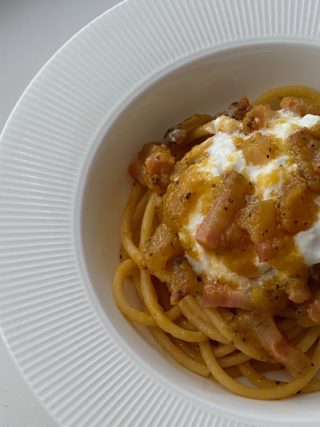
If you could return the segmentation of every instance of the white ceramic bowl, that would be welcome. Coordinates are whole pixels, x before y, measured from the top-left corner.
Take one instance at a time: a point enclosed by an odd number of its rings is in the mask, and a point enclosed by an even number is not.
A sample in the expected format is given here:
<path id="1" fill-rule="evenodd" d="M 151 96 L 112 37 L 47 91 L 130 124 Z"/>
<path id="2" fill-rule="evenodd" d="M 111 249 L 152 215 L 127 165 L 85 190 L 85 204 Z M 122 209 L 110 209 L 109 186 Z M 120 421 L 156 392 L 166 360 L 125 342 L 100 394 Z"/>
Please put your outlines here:
<path id="1" fill-rule="evenodd" d="M 268 413 L 268 420 L 288 422 L 288 412 L 291 420 L 303 422 L 307 412 L 309 418 L 319 416 L 317 403 L 319 395 L 315 394 L 279 402 L 256 402 L 233 395 L 216 384 L 188 372 L 167 357 L 142 329 L 136 329 L 123 318 L 114 304 L 110 285 L 115 267 L 119 261 L 119 234 L 121 214 L 131 183 L 127 170 L 129 164 L 143 144 L 148 141 L 161 140 L 167 128 L 194 112 L 214 113 L 222 110 L 233 101 L 246 94 L 252 100 L 268 88 L 297 83 L 320 89 L 320 82 L 313 70 L 320 70 L 320 46 L 285 42 L 279 43 L 257 43 L 225 49 L 212 53 L 206 53 L 182 65 L 177 65 L 140 89 L 121 109 L 110 124 L 100 133 L 87 161 L 81 207 L 77 209 L 81 216 L 82 245 L 84 253 L 84 261 L 82 265 L 87 267 L 94 296 L 93 300 L 101 305 L 103 319 L 112 326 L 115 339 L 125 346 L 129 346 L 139 364 L 170 387 L 177 389 L 178 393 L 192 396 L 208 406 L 217 405 L 230 413 L 235 412 L 244 416 L 251 414 L 265 420 Z"/>
<path id="2" fill-rule="evenodd" d="M 67 44 L 38 75 L 17 105 L 3 133 L 0 148 L 0 236 L 3 243 L 0 261 L 0 319 L 5 338 L 14 358 L 33 389 L 62 426 L 171 426 L 318 425 L 319 414 L 318 393 L 275 402 L 254 401 L 235 396 L 214 383 L 191 374 L 169 359 L 155 344 L 143 328 L 135 328 L 121 316 L 112 299 L 111 280 L 119 255 L 119 229 L 122 210 L 130 187 L 126 166 L 145 141 L 160 139 L 168 127 L 195 112 L 216 112 L 243 95 L 254 98 L 267 89 L 281 85 L 300 84 L 320 89 L 319 3 L 312 1 L 211 1 L 165 0 L 161 2 L 142 0 L 129 0 L 93 22 Z"/>

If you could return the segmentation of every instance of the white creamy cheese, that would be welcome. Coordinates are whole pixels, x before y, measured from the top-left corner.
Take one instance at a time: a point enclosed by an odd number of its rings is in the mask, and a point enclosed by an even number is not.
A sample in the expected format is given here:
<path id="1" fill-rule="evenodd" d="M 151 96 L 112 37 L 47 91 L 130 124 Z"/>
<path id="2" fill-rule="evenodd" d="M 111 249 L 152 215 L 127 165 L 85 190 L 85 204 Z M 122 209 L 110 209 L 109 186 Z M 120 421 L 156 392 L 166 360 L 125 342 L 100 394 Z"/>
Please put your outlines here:
<path id="1" fill-rule="evenodd" d="M 194 214 L 190 215 L 188 223 L 186 227 L 183 227 L 179 234 L 180 241 L 184 242 L 189 240 L 189 235 L 193 236 L 193 252 L 197 254 L 197 259 L 187 254 L 187 258 L 190 264 L 196 273 L 200 275 L 207 273 L 211 271 L 215 271 L 215 277 L 219 277 L 222 276 L 231 280 L 235 280 L 239 283 L 245 283 L 248 279 L 228 270 L 222 261 L 208 253 L 195 239 L 196 231 L 198 227 L 204 220 L 204 215 L 200 213 L 201 209 L 201 205 L 198 201 Z"/>
<path id="2" fill-rule="evenodd" d="M 282 168 L 287 169 L 288 167 L 288 163 L 289 157 L 286 155 L 282 155 L 268 162 L 267 164 L 263 165 L 253 165 L 251 164 L 247 165 L 246 170 L 247 175 L 248 175 L 251 180 L 255 181 L 262 175 L 268 175 L 277 169 Z"/>
<path id="3" fill-rule="evenodd" d="M 246 164 L 241 148 L 236 145 L 236 139 L 251 137 L 241 132 L 241 123 L 225 116 L 221 116 L 213 121 L 217 133 L 211 137 L 211 143 L 206 150 L 207 157 L 197 165 L 197 172 L 207 174 L 216 177 L 230 171 L 235 171 L 245 174 L 255 186 L 255 194 L 248 196 L 248 201 L 265 200 L 278 196 L 281 192 L 282 187 L 292 172 L 297 169 L 297 165 L 290 154 L 282 154 L 263 165 Z M 212 274 L 216 277 L 222 276 L 227 279 L 235 280 L 240 283 L 248 279 L 229 270 L 220 259 L 201 246 L 195 239 L 196 230 L 203 221 L 204 217 L 200 203 L 197 203 L 190 215 L 186 224 L 179 233 L 181 241 L 190 244 L 190 237 L 192 242 L 192 254 L 187 254 L 189 262 L 198 274 Z M 320 124 L 320 117 L 309 114 L 301 118 L 288 111 L 280 110 L 277 115 L 269 124 L 267 128 L 259 129 L 260 133 L 277 137 L 276 142 L 282 150 L 284 140 L 291 134 L 304 127 L 311 128 Z M 317 222 L 308 230 L 298 233 L 295 237 L 295 242 L 307 264 L 311 265 L 320 262 L 320 195 L 315 200 L 319 207 L 319 216 Z M 262 273 L 270 268 L 267 263 L 261 263 L 257 262 Z"/>
<path id="4" fill-rule="evenodd" d="M 262 199 L 266 200 L 271 198 L 279 193 L 287 175 L 296 169 L 297 166 L 294 164 L 289 164 L 289 157 L 286 155 L 282 155 L 270 161 L 265 165 L 248 165 L 245 170 L 249 178 L 252 182 L 256 184 L 259 179 L 263 182 L 263 178 L 269 175 L 275 171 L 277 172 L 278 181 L 269 186 L 265 185 L 262 192 Z"/>
<path id="5" fill-rule="evenodd" d="M 213 256 L 209 253 L 194 239 L 193 246 L 193 252 L 197 254 L 196 258 L 192 257 L 189 253 L 186 254 L 188 260 L 193 269 L 198 275 L 207 274 L 210 276 L 210 272 L 214 272 L 215 278 L 223 277 L 231 282 L 234 281 L 241 284 L 245 284 L 248 279 L 245 277 L 231 271 L 228 268 L 218 257 Z M 196 227 L 203 221 L 203 216 L 199 215 L 193 215 L 189 223 L 189 226 L 183 229 L 179 233 L 179 237 L 182 244 L 186 238 L 187 242 L 190 231 L 195 234 Z M 190 223 L 192 224 L 190 227 Z"/>
<path id="6" fill-rule="evenodd" d="M 290 120 L 290 117 L 289 120 L 284 122 L 280 121 L 275 122 L 273 127 L 271 128 L 260 130 L 261 133 L 265 135 L 270 135 L 278 137 L 283 139 L 287 138 L 290 134 L 294 132 L 295 128 L 297 128 L 297 124 Z"/>
<path id="7" fill-rule="evenodd" d="M 192 267 L 195 272 L 199 275 L 208 274 L 210 272 L 214 272 L 215 279 L 222 277 L 226 280 L 237 283 L 245 285 L 248 280 L 247 278 L 231 271 L 228 268 L 224 263 L 217 258 L 209 255 L 201 247 L 199 250 L 199 259 L 195 259 L 188 255 L 187 256 L 188 261 Z"/>
<path id="8" fill-rule="evenodd" d="M 309 128 L 311 128 L 315 126 L 320 125 L 320 117 L 315 115 L 308 114 L 303 117 L 297 120 L 299 126 Z"/>
<path id="9" fill-rule="evenodd" d="M 294 237 L 295 243 L 303 257 L 307 265 L 312 265 L 320 262 L 320 212 L 317 221 L 308 229 L 304 231 L 297 233 Z"/>
<path id="10" fill-rule="evenodd" d="M 233 141 L 232 136 L 223 132 L 219 132 L 212 137 L 212 143 L 207 150 L 207 152 L 209 155 L 208 161 L 202 170 L 206 169 L 205 170 L 210 173 L 214 176 L 218 176 L 225 172 L 229 170 L 235 170 L 239 172 L 243 171 L 245 167 L 245 161 L 241 150 L 238 150 Z"/>
<path id="11" fill-rule="evenodd" d="M 258 130 L 263 134 L 269 135 L 273 135 L 279 138 L 286 138 L 292 133 L 299 128 L 311 128 L 317 125 L 320 125 L 320 117 L 315 115 L 308 114 L 303 117 L 296 116 L 289 112 L 281 109 L 278 113 L 278 117 L 271 122 L 271 126 L 266 129 Z"/>

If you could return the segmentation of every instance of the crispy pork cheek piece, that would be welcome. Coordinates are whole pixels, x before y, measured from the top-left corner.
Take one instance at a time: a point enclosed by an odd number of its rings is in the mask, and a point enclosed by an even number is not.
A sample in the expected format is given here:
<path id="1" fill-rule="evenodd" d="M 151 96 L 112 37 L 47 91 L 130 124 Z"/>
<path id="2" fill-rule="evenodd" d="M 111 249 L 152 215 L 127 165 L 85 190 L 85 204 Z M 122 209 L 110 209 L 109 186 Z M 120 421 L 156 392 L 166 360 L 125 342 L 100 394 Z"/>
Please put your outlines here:
<path id="1" fill-rule="evenodd" d="M 170 146 L 173 145 L 181 145 L 189 142 L 188 137 L 192 131 L 206 123 L 210 122 L 212 120 L 212 116 L 207 114 L 194 114 L 176 125 L 168 129 L 164 137 L 164 142 Z"/>
<path id="2" fill-rule="evenodd" d="M 278 216 L 277 207 L 279 204 L 274 200 L 270 199 L 249 204 L 240 211 L 240 224 L 248 233 L 254 245 L 255 250 L 261 262 L 271 260 L 280 255 L 280 251 L 285 248 L 289 238 L 278 225 Z M 301 267 L 298 271 L 294 273 L 292 277 L 288 277 L 287 291 L 289 300 L 299 304 L 305 302 L 310 296 L 310 292 L 307 283 L 307 268 Z M 283 210 L 285 205 L 281 205 Z"/>
<path id="3" fill-rule="evenodd" d="M 238 220 L 237 215 L 234 220 L 230 226 L 225 230 L 225 232 L 221 235 L 219 245 L 217 249 L 219 251 L 224 251 L 232 249 L 243 248 L 250 246 L 250 239 L 248 234 L 246 230 L 242 229 L 239 223 L 239 218 Z"/>
<path id="4" fill-rule="evenodd" d="M 197 276 L 185 257 L 176 257 L 171 259 L 169 263 L 169 267 L 171 272 L 171 278 L 169 283 L 169 287 L 171 295 L 170 300 L 171 304 L 174 305 L 178 303 L 182 298 L 189 294 L 193 293 L 197 286 Z"/>
<path id="5" fill-rule="evenodd" d="M 293 97 L 284 97 L 281 102 L 280 105 L 282 109 L 288 110 L 300 116 L 303 116 L 307 114 L 320 115 L 320 104 L 312 102 L 311 100 L 301 98 Z"/>
<path id="6" fill-rule="evenodd" d="M 277 222 L 276 200 L 266 200 L 249 204 L 240 211 L 240 226 L 247 231 L 258 255 L 260 261 L 266 261 L 276 256 L 279 252 L 279 248 L 281 243 L 282 237 L 279 233 L 279 228 Z"/>
<path id="7" fill-rule="evenodd" d="M 229 117 L 233 119 L 241 121 L 245 116 L 247 112 L 251 109 L 251 106 L 249 101 L 247 97 L 242 97 L 241 99 L 230 104 L 230 105 L 227 109 L 220 113 L 215 114 L 214 118 L 216 118 L 222 115 L 228 116 Z"/>
<path id="8" fill-rule="evenodd" d="M 221 116 L 227 116 L 231 118 L 231 119 L 240 120 L 240 121 L 244 119 L 244 117 L 251 108 L 251 106 L 249 100 L 245 95 L 244 97 L 240 98 L 239 101 L 232 102 L 226 110 L 219 112 L 221 113 L 217 113 L 212 117 L 215 119 Z"/>
<path id="9" fill-rule="evenodd" d="M 233 102 L 233 103 L 229 106 L 225 112 L 225 116 L 226 115 L 236 120 L 243 120 L 246 114 L 251 108 L 251 106 L 249 101 L 247 97 L 243 97 L 238 101 Z"/>
<path id="10" fill-rule="evenodd" d="M 253 311 L 246 314 L 248 321 L 255 332 L 265 350 L 277 361 L 284 365 L 290 374 L 294 377 L 299 377 L 303 376 L 310 366 L 310 360 L 306 355 L 291 345 L 278 329 L 274 321 L 272 314 L 263 312 Z"/>
<path id="11" fill-rule="evenodd" d="M 275 151 L 275 145 L 272 137 L 257 132 L 257 133 L 244 140 L 243 141 L 241 146 L 242 150 L 246 163 L 250 163 L 256 165 L 262 165 L 268 162 L 274 155 Z"/>
<path id="12" fill-rule="evenodd" d="M 209 281 L 205 284 L 202 299 L 202 304 L 204 308 L 213 308 L 220 307 L 233 308 L 252 309 L 253 305 L 253 301 L 249 293 L 242 287 L 235 288 L 227 284 L 223 283 L 219 283 L 213 280 L 214 281 Z"/>
<path id="13" fill-rule="evenodd" d="M 170 227 L 162 223 L 156 229 L 143 250 L 144 257 L 149 270 L 154 273 L 155 273 L 164 269 L 169 259 L 182 253 L 183 251 L 180 245 L 179 239 L 177 235 L 172 231 Z"/>
<path id="14" fill-rule="evenodd" d="M 235 286 L 231 284 L 225 283 L 219 280 L 205 279 L 204 284 L 202 300 L 202 305 L 206 308 L 224 307 L 227 308 L 235 308 L 247 310 L 261 310 L 272 313 L 275 313 L 284 308 L 288 305 L 288 299 L 284 287 L 273 286 L 272 288 L 260 284 L 256 285 L 250 283 L 248 278 L 248 283 Z"/>
<path id="15" fill-rule="evenodd" d="M 205 180 L 201 177 L 201 174 L 195 173 L 189 173 L 188 166 L 184 169 L 180 176 L 174 172 L 172 181 L 163 197 L 163 222 L 170 225 L 170 226 L 177 234 L 181 229 L 181 225 L 191 206 L 194 200 L 195 195 L 201 186 L 206 184 Z M 182 162 L 178 162 L 176 167 L 179 167 Z"/>
<path id="16" fill-rule="evenodd" d="M 219 193 L 214 201 L 212 206 L 205 218 L 203 222 L 198 228 L 196 232 L 196 240 L 203 246 L 210 249 L 214 249 L 218 248 L 222 234 L 232 223 L 236 214 L 245 205 L 245 197 L 249 190 L 249 186 L 245 177 L 237 172 L 231 172 L 225 176 Z"/>
<path id="17" fill-rule="evenodd" d="M 142 185 L 147 188 L 160 194 L 162 194 L 166 189 L 170 181 L 170 177 L 174 167 L 175 160 L 166 146 L 162 144 L 147 143 L 138 154 L 137 158 L 129 165 L 129 174 Z"/>
<path id="18" fill-rule="evenodd" d="M 297 159 L 298 166 L 307 183 L 309 188 L 315 191 L 320 191 L 320 139 L 315 137 L 310 130 L 305 128 L 296 132 L 289 136 L 288 141 L 289 147 Z"/>
<path id="19" fill-rule="evenodd" d="M 295 234 L 301 231 L 308 229 L 313 221 L 316 219 L 317 206 L 312 199 L 312 194 L 308 190 L 306 181 L 302 176 L 297 175 L 292 178 L 290 182 L 284 190 L 283 194 L 280 198 L 279 204 L 277 206 L 279 213 L 279 220 L 281 225 L 284 230 L 290 233 Z"/>
<path id="20" fill-rule="evenodd" d="M 277 222 L 276 201 L 271 199 L 247 204 L 247 206 L 242 209 L 240 215 L 240 223 L 241 227 L 248 231 L 251 239 L 254 243 L 265 241 L 273 237 L 277 234 Z"/>
<path id="21" fill-rule="evenodd" d="M 248 111 L 243 120 L 243 131 L 246 133 L 250 133 L 254 131 L 258 130 L 262 128 L 265 128 L 270 120 L 275 117 L 275 111 L 268 105 L 256 105 L 249 111 Z"/>

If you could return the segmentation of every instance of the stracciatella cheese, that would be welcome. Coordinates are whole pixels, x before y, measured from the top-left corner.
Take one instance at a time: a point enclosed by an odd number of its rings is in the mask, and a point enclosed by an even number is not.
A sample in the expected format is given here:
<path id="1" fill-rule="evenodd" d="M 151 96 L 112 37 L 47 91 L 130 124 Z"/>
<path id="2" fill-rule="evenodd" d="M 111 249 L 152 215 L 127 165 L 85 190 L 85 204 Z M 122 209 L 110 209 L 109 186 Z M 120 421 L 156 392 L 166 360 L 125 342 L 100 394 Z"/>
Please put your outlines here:
<path id="1" fill-rule="evenodd" d="M 278 197 L 281 193 L 281 189 L 298 167 L 294 157 L 290 151 L 286 151 L 284 142 L 287 137 L 302 128 L 311 128 L 320 124 L 320 117 L 309 114 L 301 118 L 288 111 L 279 110 L 266 128 L 259 129 L 259 133 L 272 136 L 276 145 L 279 149 L 278 154 L 263 165 L 254 165 L 246 162 L 239 141 L 252 137 L 256 132 L 246 135 L 242 131 L 240 122 L 225 116 L 218 117 L 214 122 L 216 134 L 206 141 L 207 146 L 203 160 L 197 163 L 190 173 L 203 174 L 207 179 L 211 177 L 218 177 L 230 171 L 236 171 L 244 175 L 252 183 L 254 191 L 249 197 L 251 201 L 260 201 Z M 185 248 L 188 259 L 195 270 L 200 274 L 205 274 L 214 278 L 222 278 L 227 281 L 241 283 L 249 279 L 233 271 L 225 263 L 223 258 L 213 252 L 206 249 L 198 243 L 195 237 L 197 227 L 202 223 L 204 216 L 201 200 L 199 200 L 190 211 L 179 233 L 180 239 Z M 295 235 L 294 240 L 295 244 L 307 265 L 315 264 L 320 262 L 320 206 L 318 219 L 310 228 Z M 267 262 L 259 262 L 256 255 L 253 261 L 261 273 L 271 270 Z M 282 272 L 273 271 L 281 278 Z"/>

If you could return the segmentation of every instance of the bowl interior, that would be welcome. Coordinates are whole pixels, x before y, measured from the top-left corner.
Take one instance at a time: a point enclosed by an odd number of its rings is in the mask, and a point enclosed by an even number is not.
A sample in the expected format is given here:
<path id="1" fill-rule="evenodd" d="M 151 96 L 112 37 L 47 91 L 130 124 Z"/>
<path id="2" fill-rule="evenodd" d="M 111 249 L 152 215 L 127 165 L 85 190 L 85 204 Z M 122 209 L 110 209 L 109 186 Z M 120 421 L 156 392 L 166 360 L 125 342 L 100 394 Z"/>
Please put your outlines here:
<path id="1" fill-rule="evenodd" d="M 111 125 L 106 125 L 93 147 L 85 167 L 85 184 L 79 198 L 81 205 L 80 232 L 84 263 L 83 267 L 88 274 L 88 291 L 106 326 L 119 342 L 144 369 L 158 377 L 159 381 L 176 389 L 181 393 L 195 399 L 201 400 L 202 405 L 223 407 L 224 410 L 250 417 L 264 419 L 268 409 L 269 421 L 300 423 L 305 421 L 305 414 L 308 413 L 308 421 L 315 421 L 319 414 L 317 394 L 306 395 L 284 401 L 270 402 L 253 401 L 233 395 L 215 383 L 198 377 L 183 369 L 161 351 L 143 328 L 135 328 L 123 318 L 112 300 L 111 281 L 115 267 L 119 261 L 119 231 L 122 211 L 129 191 L 131 182 L 127 173 L 128 164 L 145 142 L 161 139 L 166 129 L 192 113 L 199 112 L 213 113 L 221 110 L 231 102 L 246 94 L 251 100 L 271 87 L 293 84 L 301 84 L 320 89 L 319 73 L 320 67 L 320 48 L 314 45 L 288 43 L 254 44 L 206 54 L 158 76 L 144 86 L 131 100 L 127 101 Z M 303 405 L 303 412 L 297 404 L 299 400 Z"/>

